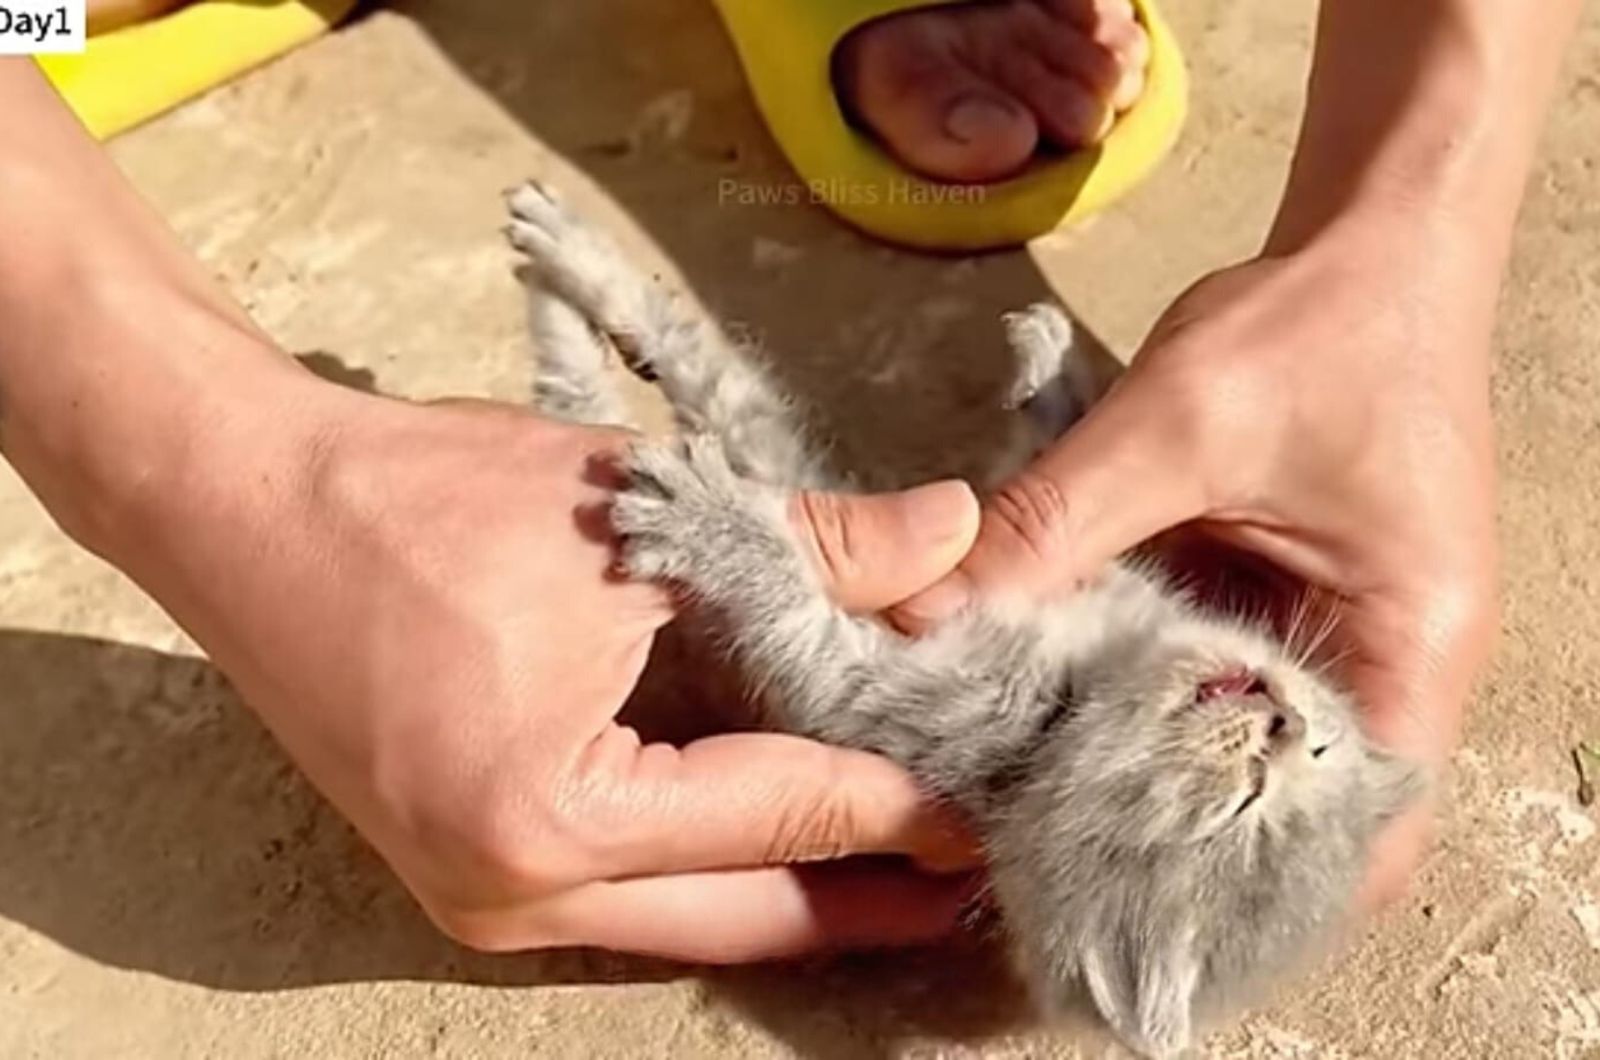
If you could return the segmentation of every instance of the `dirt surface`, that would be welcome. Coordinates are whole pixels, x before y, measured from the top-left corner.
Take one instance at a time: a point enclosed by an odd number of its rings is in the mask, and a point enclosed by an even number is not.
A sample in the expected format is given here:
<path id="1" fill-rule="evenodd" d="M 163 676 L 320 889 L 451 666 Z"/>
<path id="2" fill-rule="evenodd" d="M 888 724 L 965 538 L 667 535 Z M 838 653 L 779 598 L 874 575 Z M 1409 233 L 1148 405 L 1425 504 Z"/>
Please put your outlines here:
<path id="1" fill-rule="evenodd" d="M 520 400 L 528 378 L 519 299 L 498 234 L 500 188 L 537 173 L 611 220 L 728 317 L 755 322 L 794 386 L 825 403 L 858 445 L 910 458 L 997 378 L 997 313 L 1054 290 L 1117 352 L 1128 352 L 1166 302 L 1204 270 L 1249 252 L 1261 235 L 1287 163 L 1309 38 L 1310 2 L 1187 0 L 1169 5 L 1198 74 L 1195 113 L 1176 157 L 1123 208 L 1023 252 L 969 261 L 911 257 L 867 243 L 808 207 L 719 204 L 721 181 L 776 185 L 792 179 L 759 126 L 720 28 L 704 0 L 590 0 L 574 3 L 416 2 L 373 15 L 116 143 L 115 158 L 272 333 L 328 375 L 410 397 L 470 393 Z M 7 471 L 0 478 L 0 1057 L 452 1057 L 1107 1056 L 1104 1040 L 1027 1031 L 985 961 L 957 953 L 864 957 L 824 964 L 713 973 L 583 952 L 486 959 L 440 940 L 373 856 L 302 783 L 215 673 L 138 590 L 64 540 Z M 1592 814 L 1578 805 L 1569 747 L 1600 736 L 1600 527 L 1591 490 L 1600 477 L 1600 262 L 1593 256 L 1600 209 L 1600 13 L 1591 15 L 1576 45 L 1530 193 L 1502 317 L 1495 394 L 1502 430 L 1505 637 L 1455 762 L 1441 840 L 1411 897 L 1372 925 L 1359 949 L 1206 1047 L 1215 1057 L 1600 1057 L 1600 847 Z M 680 138 L 659 118 L 687 106 L 692 118 Z"/>

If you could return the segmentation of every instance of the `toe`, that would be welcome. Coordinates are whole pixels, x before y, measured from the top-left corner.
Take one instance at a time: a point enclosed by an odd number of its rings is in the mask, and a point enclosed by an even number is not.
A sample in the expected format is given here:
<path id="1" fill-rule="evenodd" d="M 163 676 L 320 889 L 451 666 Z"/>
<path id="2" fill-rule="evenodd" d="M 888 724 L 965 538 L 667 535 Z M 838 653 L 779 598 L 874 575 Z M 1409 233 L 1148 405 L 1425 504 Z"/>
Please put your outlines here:
<path id="1" fill-rule="evenodd" d="M 1043 138 L 1058 147 L 1069 148 L 1084 146 L 1097 142 L 1109 128 L 1113 117 L 1106 92 L 1086 85 L 1084 81 L 1068 74 L 1031 52 L 1017 52 L 1001 69 L 1005 84 L 1024 101 L 1038 123 Z"/>
<path id="2" fill-rule="evenodd" d="M 1144 91 L 1151 44 L 1131 0 L 994 0 L 904 13 L 871 22 L 850 34 L 835 53 L 835 84 L 846 108 L 908 167 L 939 179 L 982 182 L 1007 177 L 1026 165 L 1041 140 L 1066 150 L 1091 145 L 1107 135 L 1117 114 L 1130 108 Z"/>
<path id="3" fill-rule="evenodd" d="M 1116 72 L 1110 83 L 1108 100 L 1118 113 L 1129 109 L 1143 93 L 1151 52 L 1148 33 L 1126 0 L 1102 0 L 1102 5 L 1088 31 L 1093 42 L 1110 53 L 1115 64 Z"/>
<path id="4" fill-rule="evenodd" d="M 963 62 L 956 41 L 920 20 L 892 19 L 868 25 L 844 40 L 835 56 L 836 85 L 849 110 L 905 164 L 931 177 L 954 181 L 986 181 L 1005 177 L 1025 165 L 1038 145 L 1039 127 L 1027 105 L 998 83 L 983 77 Z"/>
<path id="5" fill-rule="evenodd" d="M 995 70 L 1004 84 L 1028 105 L 1047 140 L 1062 148 L 1084 147 L 1102 139 L 1109 131 L 1115 115 L 1131 106 L 1143 90 L 1143 69 L 1148 60 L 1148 42 L 1128 0 L 1055 0 L 1055 8 L 1024 0 L 1007 11 L 1003 32 L 991 31 L 982 67 Z"/>

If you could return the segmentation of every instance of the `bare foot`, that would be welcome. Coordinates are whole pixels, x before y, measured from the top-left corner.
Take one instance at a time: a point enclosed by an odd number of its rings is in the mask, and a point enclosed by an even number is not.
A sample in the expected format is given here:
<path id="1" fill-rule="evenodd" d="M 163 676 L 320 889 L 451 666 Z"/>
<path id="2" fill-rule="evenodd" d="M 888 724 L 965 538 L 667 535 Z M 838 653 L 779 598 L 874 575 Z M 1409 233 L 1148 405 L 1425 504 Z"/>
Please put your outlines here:
<path id="1" fill-rule="evenodd" d="M 1150 44 L 1129 0 L 981 0 L 971 3 L 914 10 L 880 19 L 858 28 L 839 45 L 834 60 L 835 83 L 846 110 L 870 130 L 908 167 L 932 177 L 960 183 L 1002 179 L 1026 165 L 1041 145 L 1070 149 L 1094 144 L 1108 132 L 1115 115 L 1131 106 L 1142 92 Z"/>
<path id="2" fill-rule="evenodd" d="M 187 0 L 87 0 L 87 29 L 90 36 L 100 34 L 152 19 L 182 5 Z"/>

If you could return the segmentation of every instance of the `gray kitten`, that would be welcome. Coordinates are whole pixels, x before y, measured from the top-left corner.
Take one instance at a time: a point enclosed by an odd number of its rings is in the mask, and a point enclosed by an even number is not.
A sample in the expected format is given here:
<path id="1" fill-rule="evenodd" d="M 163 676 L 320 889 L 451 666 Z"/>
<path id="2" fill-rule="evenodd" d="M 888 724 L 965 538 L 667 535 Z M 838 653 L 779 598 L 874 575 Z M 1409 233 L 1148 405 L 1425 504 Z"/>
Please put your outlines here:
<path id="1" fill-rule="evenodd" d="M 1084 992 L 1129 1047 L 1159 1057 L 1185 1049 L 1197 1023 L 1239 1006 L 1249 988 L 1290 969 L 1345 921 L 1373 833 L 1420 794 L 1421 774 L 1373 747 L 1358 725 L 1354 704 L 1262 628 L 1196 607 L 1148 565 L 1116 563 L 1092 586 L 1054 602 L 982 602 L 921 640 L 842 612 L 825 597 L 785 515 L 791 488 L 839 486 L 793 409 L 710 322 L 688 315 L 536 185 L 512 192 L 509 238 L 531 263 L 531 322 L 542 356 L 537 399 L 545 411 L 584 423 L 628 423 L 604 372 L 611 350 L 666 393 L 682 434 L 674 444 L 640 443 L 629 457 L 630 486 L 617 497 L 612 517 L 630 576 L 672 582 L 696 601 L 699 617 L 753 687 L 775 727 L 888 756 L 969 815 L 986 848 L 993 892 L 1012 950 L 1042 1010 L 1060 1010 Z M 1094 397 L 1092 375 L 1071 350 L 1071 327 L 1057 309 L 1041 305 L 1006 319 L 1018 365 L 1011 444 L 993 458 L 993 478 L 1002 478 L 1078 416 Z"/>

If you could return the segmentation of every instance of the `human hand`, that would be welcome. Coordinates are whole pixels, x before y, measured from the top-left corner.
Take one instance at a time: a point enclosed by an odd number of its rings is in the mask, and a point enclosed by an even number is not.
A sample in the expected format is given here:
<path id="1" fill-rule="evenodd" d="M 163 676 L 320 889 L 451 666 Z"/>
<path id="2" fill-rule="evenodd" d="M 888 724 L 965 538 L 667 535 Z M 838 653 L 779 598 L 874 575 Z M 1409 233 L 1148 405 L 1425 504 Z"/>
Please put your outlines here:
<path id="1" fill-rule="evenodd" d="M 1429 763 L 1438 763 L 1457 738 L 1462 703 L 1490 642 L 1494 616 L 1493 455 L 1487 393 L 1488 310 L 1495 294 L 1427 253 L 1399 254 L 1362 233 L 1314 245 L 1296 254 L 1254 261 L 1209 277 L 1185 294 L 1163 317 L 1124 377 L 1067 436 L 986 502 L 980 539 L 954 575 L 898 609 L 903 626 L 924 628 L 979 594 L 1067 590 L 1117 554 L 1179 526 L 1176 556 L 1216 561 L 1219 549 L 1268 572 L 1265 585 L 1283 615 L 1310 593 L 1327 598 L 1338 621 L 1330 640 L 1337 670 L 1364 707 L 1374 738 Z M 1419 812 L 1383 837 L 1368 885 L 1373 900 L 1394 896 L 1423 850 L 1429 816 Z"/>
<path id="2" fill-rule="evenodd" d="M 960 873 L 936 875 L 887 861 L 795 868 L 794 864 L 864 853 L 901 853 L 948 873 L 976 859 L 954 822 L 924 801 L 909 777 L 884 759 L 775 734 L 721 735 L 678 748 L 645 744 L 614 720 L 671 610 L 662 590 L 610 576 L 614 553 L 606 536 L 607 464 L 624 434 L 557 423 L 484 402 L 418 406 L 338 390 L 300 376 L 257 388 L 255 399 L 272 426 L 247 454 L 200 458 L 181 491 L 164 490 L 141 525 L 123 525 L 118 561 L 177 616 L 234 682 L 308 776 L 381 852 L 435 921 L 457 940 L 490 951 L 579 944 L 713 962 L 758 959 L 822 947 L 922 941 L 953 928 L 967 882 Z M 978 504 L 962 486 L 941 486 L 903 500 L 802 495 L 794 505 L 796 531 L 813 547 L 835 598 L 854 608 L 881 606 L 926 586 L 954 566 L 977 532 Z"/>

